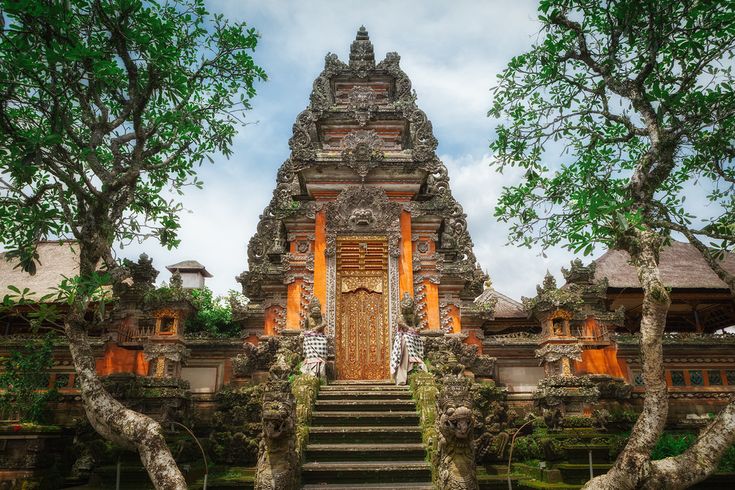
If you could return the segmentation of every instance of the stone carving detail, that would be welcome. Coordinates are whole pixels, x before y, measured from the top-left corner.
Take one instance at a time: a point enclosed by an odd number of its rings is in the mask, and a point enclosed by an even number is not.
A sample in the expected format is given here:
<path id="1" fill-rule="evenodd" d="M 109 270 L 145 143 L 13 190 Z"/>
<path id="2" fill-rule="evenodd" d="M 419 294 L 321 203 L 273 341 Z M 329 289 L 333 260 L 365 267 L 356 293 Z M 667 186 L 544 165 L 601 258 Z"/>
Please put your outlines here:
<path id="1" fill-rule="evenodd" d="M 298 160 L 312 160 L 316 157 L 316 152 L 313 146 L 312 142 L 316 140 L 316 122 L 317 118 L 315 113 L 311 109 L 306 109 L 298 115 L 293 126 L 293 134 L 289 141 L 289 147 L 292 152 L 291 157 Z"/>
<path id="2" fill-rule="evenodd" d="M 260 342 L 257 346 L 248 342 L 243 343 L 243 353 L 237 355 L 231 359 L 233 371 L 236 377 L 244 377 L 252 375 L 256 370 L 265 371 L 269 369 L 274 360 L 279 344 L 279 338 L 272 337 Z"/>
<path id="3" fill-rule="evenodd" d="M 396 325 L 398 317 L 400 313 L 399 299 L 399 283 L 398 260 L 399 253 L 395 254 L 391 253 L 390 247 L 391 239 L 389 236 L 389 270 L 388 274 L 389 278 L 389 316 L 391 324 L 391 330 Z"/>
<path id="4" fill-rule="evenodd" d="M 581 345 L 576 342 L 574 343 L 547 343 L 535 351 L 535 356 L 540 359 L 545 371 L 546 376 L 554 376 L 558 375 L 565 376 L 572 376 L 570 361 L 582 361 L 582 352 Z"/>
<path id="5" fill-rule="evenodd" d="M 384 154 L 382 150 L 383 143 L 377 132 L 370 130 L 357 130 L 349 133 L 342 139 L 341 144 L 342 150 L 341 154 L 344 165 L 354 169 L 363 181 L 371 169 L 377 166 L 384 158 Z"/>
<path id="6" fill-rule="evenodd" d="M 162 358 L 175 363 L 185 363 L 191 353 L 185 346 L 184 344 L 178 343 L 153 343 L 149 342 L 144 345 L 144 356 L 147 361 Z"/>
<path id="7" fill-rule="evenodd" d="M 368 31 L 362 25 L 358 31 L 356 39 L 351 46 L 349 58 L 349 66 L 359 78 L 365 78 L 370 70 L 375 69 L 375 62 L 373 46 L 369 39 Z"/>
<path id="8" fill-rule="evenodd" d="M 440 303 L 440 329 L 446 333 L 451 333 L 453 330 L 454 320 L 450 314 L 452 309 L 453 305 L 449 305 L 445 303 Z"/>
<path id="9" fill-rule="evenodd" d="M 433 463 L 437 471 L 437 484 L 438 488 L 450 490 L 474 490 L 479 489 L 476 476 L 475 451 L 473 435 L 474 424 L 472 394 L 470 389 L 471 381 L 462 375 L 464 367 L 455 360 L 449 362 L 449 372 L 443 376 L 437 402 L 436 428 L 438 437 L 438 442 Z"/>
<path id="10" fill-rule="evenodd" d="M 487 415 L 479 426 L 480 434 L 475 440 L 476 454 L 476 460 L 478 463 L 492 458 L 493 460 L 500 461 L 507 459 L 507 450 L 509 446 L 511 430 L 510 425 L 517 416 L 515 410 L 509 410 L 503 393 L 499 392 L 496 396 L 498 398 L 490 402 L 486 411 Z"/>
<path id="11" fill-rule="evenodd" d="M 582 361 L 582 351 L 581 346 L 577 343 L 574 344 L 546 344 L 541 348 L 535 351 L 535 356 L 541 359 L 543 363 L 557 362 L 565 358 L 577 361 Z"/>
<path id="12" fill-rule="evenodd" d="M 562 415 L 574 414 L 582 415 L 586 406 L 599 400 L 600 394 L 599 389 L 589 376 L 553 376 L 542 379 L 538 384 L 538 388 L 533 394 L 534 404 L 541 410 L 549 409 L 554 410 L 559 409 Z"/>
<path id="13" fill-rule="evenodd" d="M 263 432 L 259 448 L 259 456 L 257 465 L 255 486 L 256 490 L 291 490 L 297 488 L 298 470 L 298 461 L 295 446 L 295 431 L 296 405 L 288 379 L 291 369 L 281 358 L 270 368 L 270 378 L 264 388 L 262 415 Z"/>
<path id="14" fill-rule="evenodd" d="M 326 311 L 327 331 L 328 335 L 332 336 L 334 335 L 336 318 L 336 299 L 335 295 L 336 291 L 336 244 L 334 243 L 335 237 L 332 235 L 332 254 L 327 256 L 327 298 Z M 329 245 L 326 251 L 330 250 Z M 328 235 L 328 243 L 330 237 Z"/>
<path id="15" fill-rule="evenodd" d="M 412 85 L 410 80 L 406 74 L 400 67 L 400 56 L 395 52 L 390 52 L 386 54 L 386 58 L 377 65 L 375 69 L 384 71 L 393 76 L 395 81 L 395 98 L 398 103 L 407 104 L 415 103 L 416 97 L 412 89 Z"/>
<path id="16" fill-rule="evenodd" d="M 428 327 L 427 308 L 425 286 L 422 282 L 414 286 L 414 294 L 415 308 L 419 331 Z"/>
<path id="17" fill-rule="evenodd" d="M 400 258 L 400 237 L 397 233 L 393 233 L 388 239 L 388 252 L 390 257 L 396 258 Z"/>
<path id="18" fill-rule="evenodd" d="M 326 206 L 327 235 L 339 232 L 346 233 L 391 233 L 399 234 L 399 219 L 402 208 L 400 204 L 390 202 L 384 190 L 376 187 L 356 186 L 343 190 L 335 201 Z"/>
<path id="19" fill-rule="evenodd" d="M 456 359 L 460 363 L 477 376 L 484 377 L 492 377 L 494 373 L 496 358 L 486 355 L 478 353 L 478 346 L 463 342 L 467 338 L 467 334 L 447 334 L 437 337 L 424 337 L 425 354 L 431 365 L 437 366 L 450 364 L 452 359 Z"/>
<path id="20" fill-rule="evenodd" d="M 312 93 L 310 99 L 310 107 L 315 111 L 320 112 L 331 107 L 334 103 L 334 99 L 331 86 L 331 78 L 348 70 L 348 66 L 338 59 L 337 55 L 329 52 L 325 57 L 325 65 L 324 69 L 317 79 L 314 81 Z"/>
<path id="21" fill-rule="evenodd" d="M 365 127 L 367 123 L 373 118 L 374 113 L 377 109 L 377 97 L 374 90 L 370 87 L 357 85 L 351 89 L 348 95 L 348 102 L 347 106 L 348 110 L 352 111 L 352 115 L 361 127 Z"/>
<path id="22" fill-rule="evenodd" d="M 425 112 L 415 106 L 404 111 L 404 115 L 410 122 L 410 126 L 412 146 L 412 153 L 413 159 L 417 162 L 424 162 L 436 157 L 434 153 L 439 142 L 434 138 L 432 125 Z"/>

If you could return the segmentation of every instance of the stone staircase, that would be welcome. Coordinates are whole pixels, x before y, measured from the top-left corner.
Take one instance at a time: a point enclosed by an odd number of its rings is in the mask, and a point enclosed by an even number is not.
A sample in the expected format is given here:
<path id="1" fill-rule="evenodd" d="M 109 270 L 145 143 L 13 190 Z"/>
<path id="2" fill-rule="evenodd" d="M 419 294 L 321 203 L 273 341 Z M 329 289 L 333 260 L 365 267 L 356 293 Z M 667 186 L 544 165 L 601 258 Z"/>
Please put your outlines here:
<path id="1" fill-rule="evenodd" d="M 432 488 L 430 466 L 425 460 L 425 450 L 422 443 L 418 415 L 408 387 L 373 381 L 369 382 L 336 382 L 320 389 L 313 414 L 301 477 L 304 489 L 336 490 L 341 489 L 403 489 L 427 490 Z"/>

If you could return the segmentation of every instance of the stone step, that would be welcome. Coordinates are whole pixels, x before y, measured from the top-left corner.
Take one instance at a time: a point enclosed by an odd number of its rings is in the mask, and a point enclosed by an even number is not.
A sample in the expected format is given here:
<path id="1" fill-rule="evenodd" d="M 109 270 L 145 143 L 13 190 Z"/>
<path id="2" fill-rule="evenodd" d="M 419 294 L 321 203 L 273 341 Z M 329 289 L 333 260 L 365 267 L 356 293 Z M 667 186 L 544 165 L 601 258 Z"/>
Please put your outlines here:
<path id="1" fill-rule="evenodd" d="M 349 385 L 388 385 L 395 386 L 395 383 L 390 380 L 335 380 L 330 382 L 330 386 Z"/>
<path id="2" fill-rule="evenodd" d="M 315 404 L 315 410 L 319 412 L 325 411 L 334 412 L 346 411 L 356 412 L 391 411 L 408 412 L 415 411 L 415 406 L 414 401 L 409 399 L 405 400 L 380 399 L 374 400 L 369 399 L 347 400 L 340 399 L 338 400 L 328 400 L 318 399 Z"/>
<path id="3" fill-rule="evenodd" d="M 382 385 L 351 384 L 353 385 L 328 385 L 320 387 L 320 392 L 325 391 L 325 392 L 336 391 L 342 392 L 345 391 L 353 391 L 357 390 L 362 391 L 396 392 L 411 392 L 407 386 Z"/>
<path id="4" fill-rule="evenodd" d="M 387 490 L 391 489 L 402 490 L 431 490 L 435 487 L 430 483 L 415 483 L 411 482 L 405 483 L 396 482 L 392 483 L 358 483 L 345 485 L 340 483 L 336 484 L 327 484 L 305 485 L 301 488 L 304 490 Z"/>
<path id="5" fill-rule="evenodd" d="M 361 427 L 347 426 L 314 426 L 310 428 L 309 435 L 309 442 L 315 444 L 356 443 L 421 443 L 422 439 L 421 429 L 417 426 L 387 426 L 365 426 Z"/>
<path id="6" fill-rule="evenodd" d="M 312 415 L 312 426 L 380 426 L 384 425 L 403 426 L 417 426 L 419 422 L 418 414 L 414 411 L 362 411 L 358 412 L 350 411 L 321 411 L 315 410 Z"/>
<path id="7" fill-rule="evenodd" d="M 309 484 L 334 483 L 338 482 L 342 484 L 367 483 L 419 482 L 423 484 L 431 484 L 431 472 L 428 463 L 421 461 L 380 461 L 362 462 L 348 461 L 346 462 L 333 462 L 327 463 L 313 462 L 305 463 L 302 467 L 302 483 Z"/>
<path id="8" fill-rule="evenodd" d="M 356 389 L 352 390 L 338 390 L 326 391 L 320 390 L 318 397 L 319 400 L 345 399 L 400 399 L 411 400 L 411 393 L 406 390 L 395 390 L 379 391 L 361 390 Z"/>
<path id="9" fill-rule="evenodd" d="M 581 485 L 585 483 L 590 479 L 589 474 L 589 464 L 561 463 L 554 466 L 555 468 L 561 471 L 563 480 L 565 483 L 577 485 Z M 606 473 L 612 466 L 612 464 L 592 464 L 593 476 L 597 476 Z"/>
<path id="10" fill-rule="evenodd" d="M 423 444 L 419 443 L 366 443 L 358 444 L 351 442 L 347 443 L 333 443 L 309 444 L 306 450 L 306 461 L 359 461 L 382 460 L 411 461 L 415 460 L 423 461 L 426 453 Z"/>

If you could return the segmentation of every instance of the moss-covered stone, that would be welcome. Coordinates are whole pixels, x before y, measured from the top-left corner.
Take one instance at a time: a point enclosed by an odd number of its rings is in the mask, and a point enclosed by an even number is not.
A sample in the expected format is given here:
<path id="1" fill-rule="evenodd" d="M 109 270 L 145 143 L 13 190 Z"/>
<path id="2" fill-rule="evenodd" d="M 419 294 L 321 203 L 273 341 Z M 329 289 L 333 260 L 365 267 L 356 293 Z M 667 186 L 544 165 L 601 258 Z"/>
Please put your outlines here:
<path id="1" fill-rule="evenodd" d="M 302 456 L 308 442 L 309 427 L 313 410 L 319 389 L 321 380 L 317 377 L 309 374 L 301 374 L 293 377 L 291 385 L 291 389 L 296 401 L 296 450 L 299 461 L 303 460 Z"/>
<path id="2" fill-rule="evenodd" d="M 262 429 L 261 417 L 262 409 L 262 385 L 252 387 L 226 387 L 219 391 L 215 397 L 217 408 L 211 418 L 212 425 L 208 443 L 209 453 L 214 463 L 221 464 L 243 466 L 254 465 L 257 460 L 259 440 Z M 200 421 L 196 425 L 204 425 L 206 421 Z"/>
<path id="3" fill-rule="evenodd" d="M 427 457 L 428 461 L 432 461 L 437 448 L 438 439 L 435 424 L 437 414 L 436 405 L 436 401 L 438 394 L 438 387 L 433 375 L 427 372 L 421 371 L 417 371 L 410 374 L 408 379 L 412 394 L 415 401 L 422 431 L 422 439 L 427 451 Z M 432 473 L 437 470 L 432 465 Z M 431 477 L 435 477 L 434 473 Z"/>

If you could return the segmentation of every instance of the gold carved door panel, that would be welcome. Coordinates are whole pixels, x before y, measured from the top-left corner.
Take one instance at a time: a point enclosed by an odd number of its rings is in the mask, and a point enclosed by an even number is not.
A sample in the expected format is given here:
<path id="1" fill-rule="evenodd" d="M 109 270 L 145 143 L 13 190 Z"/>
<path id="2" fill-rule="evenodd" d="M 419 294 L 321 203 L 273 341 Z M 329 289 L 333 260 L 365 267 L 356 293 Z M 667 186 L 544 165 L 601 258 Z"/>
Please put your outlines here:
<path id="1" fill-rule="evenodd" d="M 336 283 L 337 313 L 335 334 L 337 379 L 376 380 L 389 378 L 390 335 L 388 317 L 387 242 L 384 237 L 339 237 L 337 249 L 337 279 Z"/>

